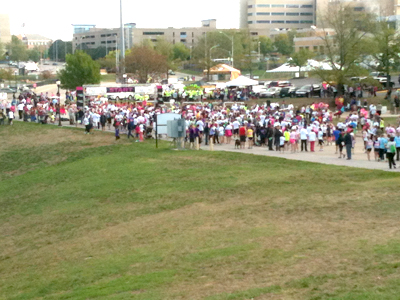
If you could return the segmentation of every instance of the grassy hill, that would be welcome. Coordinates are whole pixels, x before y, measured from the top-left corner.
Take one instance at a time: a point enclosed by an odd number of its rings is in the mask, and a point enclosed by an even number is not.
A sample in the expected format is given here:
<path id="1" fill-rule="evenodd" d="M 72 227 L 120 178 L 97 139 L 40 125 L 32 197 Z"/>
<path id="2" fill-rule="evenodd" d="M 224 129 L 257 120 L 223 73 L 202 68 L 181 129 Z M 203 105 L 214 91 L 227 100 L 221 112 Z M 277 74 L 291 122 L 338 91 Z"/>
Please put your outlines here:
<path id="1" fill-rule="evenodd" d="M 82 130 L 17 123 L 13 127 L 0 126 L 0 274 L 0 299 L 235 299 L 397 299 L 400 292 L 400 236 L 398 226 L 400 214 L 399 174 L 291 161 L 283 159 L 223 152 L 189 151 L 179 152 L 170 150 L 168 143 L 161 143 L 161 148 L 156 150 L 153 142 L 137 143 L 128 142 L 124 135 L 117 143 L 112 134 L 96 132 L 93 136 L 84 135 Z"/>

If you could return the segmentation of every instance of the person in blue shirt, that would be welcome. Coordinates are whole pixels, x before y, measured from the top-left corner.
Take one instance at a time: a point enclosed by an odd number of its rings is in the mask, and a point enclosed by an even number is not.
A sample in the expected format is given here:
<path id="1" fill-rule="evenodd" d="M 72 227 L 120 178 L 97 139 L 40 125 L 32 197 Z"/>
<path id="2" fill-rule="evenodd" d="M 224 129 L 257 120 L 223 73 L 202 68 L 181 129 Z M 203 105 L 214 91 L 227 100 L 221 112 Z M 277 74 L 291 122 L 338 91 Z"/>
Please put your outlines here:
<path id="1" fill-rule="evenodd" d="M 333 135 L 335 139 L 336 150 L 335 154 L 337 154 L 339 146 L 339 137 L 341 133 L 341 131 L 337 128 L 333 131 Z"/>
<path id="2" fill-rule="evenodd" d="M 385 159 L 384 156 L 386 148 L 386 145 L 388 141 L 384 134 L 379 139 L 379 160 L 377 161 L 383 161 Z"/>
<path id="3" fill-rule="evenodd" d="M 397 154 L 396 159 L 398 162 L 400 159 L 400 132 L 397 132 L 397 134 L 394 139 L 394 140 L 396 144 L 396 150 Z"/>

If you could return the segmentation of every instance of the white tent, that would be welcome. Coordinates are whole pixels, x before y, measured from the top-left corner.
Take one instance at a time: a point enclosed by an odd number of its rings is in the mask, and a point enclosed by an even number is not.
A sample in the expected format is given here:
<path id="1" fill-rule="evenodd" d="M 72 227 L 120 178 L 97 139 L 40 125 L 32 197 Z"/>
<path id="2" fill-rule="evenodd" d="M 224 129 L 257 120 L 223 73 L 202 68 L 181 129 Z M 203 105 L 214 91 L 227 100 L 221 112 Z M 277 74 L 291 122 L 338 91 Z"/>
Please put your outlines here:
<path id="1" fill-rule="evenodd" d="M 316 69 L 327 70 L 332 70 L 332 67 L 330 63 L 322 61 L 322 62 L 310 59 L 307 63 L 306 65 L 301 67 L 301 72 L 307 72 L 312 71 Z M 266 71 L 271 73 L 276 72 L 299 72 L 299 67 L 295 66 L 291 66 L 290 63 L 286 63 L 282 65 L 275 69 Z"/>
<path id="2" fill-rule="evenodd" d="M 259 85 L 259 82 L 255 80 L 253 80 L 244 76 L 239 76 L 239 77 L 233 80 L 226 83 L 227 88 L 228 87 L 241 86 L 250 86 Z"/>

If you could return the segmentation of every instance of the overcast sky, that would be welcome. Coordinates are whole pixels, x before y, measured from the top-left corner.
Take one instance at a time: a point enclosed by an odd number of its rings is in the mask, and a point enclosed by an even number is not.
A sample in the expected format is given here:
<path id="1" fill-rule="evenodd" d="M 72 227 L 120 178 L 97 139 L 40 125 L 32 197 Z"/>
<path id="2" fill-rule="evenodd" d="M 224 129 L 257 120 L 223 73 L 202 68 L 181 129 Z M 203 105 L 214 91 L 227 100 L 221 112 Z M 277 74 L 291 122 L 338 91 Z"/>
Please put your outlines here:
<path id="1" fill-rule="evenodd" d="M 0 13 L 8 13 L 10 17 L 11 34 L 40 34 L 48 38 L 68 40 L 72 39 L 73 28 L 70 24 L 94 24 L 98 27 L 119 27 L 119 0 L 109 0 L 105 1 L 93 0 L 70 0 L 66 1 L 42 0 L 1 0 Z M 139 28 L 159 27 L 163 28 L 170 27 L 199 27 L 201 20 L 208 19 L 217 19 L 217 28 L 239 28 L 239 0 L 203 0 L 199 1 L 189 0 L 123 0 L 123 23 L 136 23 Z"/>

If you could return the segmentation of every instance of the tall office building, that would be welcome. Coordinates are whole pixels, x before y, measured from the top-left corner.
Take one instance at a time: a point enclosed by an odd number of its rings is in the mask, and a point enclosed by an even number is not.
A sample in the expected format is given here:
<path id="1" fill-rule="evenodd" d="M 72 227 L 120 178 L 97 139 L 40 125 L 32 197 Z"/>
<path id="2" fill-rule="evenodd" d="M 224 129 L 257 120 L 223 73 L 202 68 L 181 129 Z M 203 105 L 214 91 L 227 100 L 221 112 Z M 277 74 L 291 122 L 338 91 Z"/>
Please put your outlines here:
<path id="1" fill-rule="evenodd" d="M 240 4 L 241 8 L 241 19 L 240 23 L 242 28 L 247 28 L 250 30 L 258 30 L 263 28 L 276 29 L 298 29 L 309 28 L 311 26 L 316 24 L 316 0 L 241 0 Z"/>
<path id="2" fill-rule="evenodd" d="M 0 14 L 0 42 L 4 44 L 10 42 L 11 42 L 10 24 L 9 17 L 7 14 Z"/>

